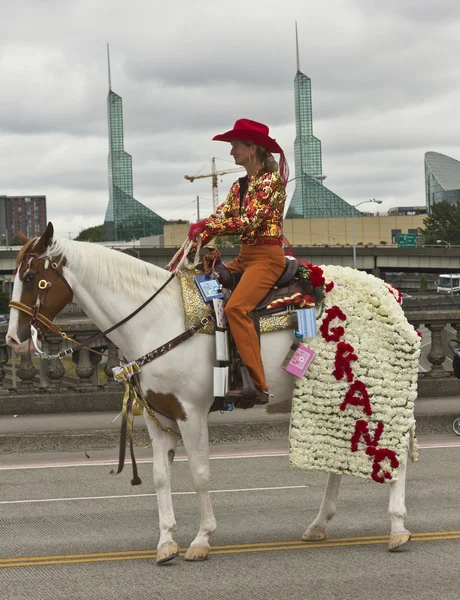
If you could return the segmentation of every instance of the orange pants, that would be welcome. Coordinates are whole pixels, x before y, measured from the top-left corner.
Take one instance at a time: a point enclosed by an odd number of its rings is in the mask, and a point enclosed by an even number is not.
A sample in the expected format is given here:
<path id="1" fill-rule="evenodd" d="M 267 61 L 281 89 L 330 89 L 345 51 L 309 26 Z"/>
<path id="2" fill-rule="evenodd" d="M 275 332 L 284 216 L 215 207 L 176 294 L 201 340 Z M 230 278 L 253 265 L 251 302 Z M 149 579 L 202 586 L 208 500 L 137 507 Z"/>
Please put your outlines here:
<path id="1" fill-rule="evenodd" d="M 258 337 L 252 321 L 248 315 L 265 297 L 284 271 L 286 260 L 282 247 L 268 245 L 252 246 L 243 244 L 237 258 L 226 265 L 228 269 L 242 273 L 242 277 L 226 305 L 225 311 L 229 326 L 237 347 L 242 363 L 247 367 L 257 389 L 266 391 L 267 387 Z"/>

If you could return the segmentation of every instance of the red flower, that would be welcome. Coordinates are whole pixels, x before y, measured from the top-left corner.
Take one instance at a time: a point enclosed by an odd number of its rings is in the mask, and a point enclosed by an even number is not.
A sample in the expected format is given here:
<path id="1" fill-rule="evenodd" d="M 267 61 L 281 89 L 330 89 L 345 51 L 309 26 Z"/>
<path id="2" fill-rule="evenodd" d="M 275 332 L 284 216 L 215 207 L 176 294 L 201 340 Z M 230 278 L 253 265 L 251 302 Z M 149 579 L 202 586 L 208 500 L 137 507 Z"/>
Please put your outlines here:
<path id="1" fill-rule="evenodd" d="M 325 289 L 326 293 L 330 292 L 334 287 L 334 283 L 335 282 L 331 281 L 326 285 Z"/>
<path id="2" fill-rule="evenodd" d="M 338 342 L 343 335 L 345 331 L 342 326 L 329 328 L 331 321 L 337 318 L 342 321 L 346 321 L 346 316 L 339 307 L 335 305 L 326 310 L 326 316 L 321 324 L 320 329 L 322 336 L 327 342 L 333 341 Z"/>
<path id="3" fill-rule="evenodd" d="M 391 293 L 399 304 L 402 304 L 402 293 L 396 288 L 390 284 L 388 283 L 386 283 L 387 288 L 389 292 L 390 293 Z"/>
<path id="4" fill-rule="evenodd" d="M 366 445 L 366 454 L 369 456 L 375 456 L 375 450 L 379 442 L 384 429 L 384 424 L 381 422 L 378 423 L 374 433 L 374 438 L 372 439 L 369 432 L 368 423 L 364 420 L 357 420 L 355 424 L 355 431 L 351 440 L 351 451 L 355 453 L 358 449 L 358 445 L 361 438 L 362 437 Z"/>
<path id="5" fill-rule="evenodd" d="M 348 404 L 355 406 L 360 406 L 363 408 L 363 412 L 370 417 L 372 414 L 372 408 L 370 402 L 369 396 L 365 384 L 360 381 L 356 380 L 351 385 L 348 390 L 342 403 L 340 406 L 340 410 L 344 411 Z"/>
<path id="6" fill-rule="evenodd" d="M 324 286 L 325 282 L 323 272 L 321 268 L 316 266 L 312 266 L 311 268 L 310 275 L 310 280 L 311 284 L 315 287 L 320 287 Z"/>
<path id="7" fill-rule="evenodd" d="M 381 465 L 384 459 L 388 459 L 392 468 L 396 470 L 399 466 L 399 462 L 397 459 L 395 452 L 387 448 L 381 448 L 375 450 L 373 467 L 371 477 L 376 481 L 380 483 L 384 483 L 385 479 L 391 479 L 391 474 L 383 469 Z"/>
<path id="8" fill-rule="evenodd" d="M 302 260 L 298 261 L 310 271 L 309 276 L 311 284 L 315 287 L 321 287 L 325 285 L 325 281 L 322 268 L 307 262 L 301 259 Z"/>
<path id="9" fill-rule="evenodd" d="M 358 356 L 354 353 L 354 348 L 349 343 L 341 342 L 338 342 L 335 360 L 335 369 L 332 373 L 337 380 L 341 380 L 346 374 L 348 383 L 352 381 L 354 377 L 350 364 L 350 362 L 358 360 Z"/>

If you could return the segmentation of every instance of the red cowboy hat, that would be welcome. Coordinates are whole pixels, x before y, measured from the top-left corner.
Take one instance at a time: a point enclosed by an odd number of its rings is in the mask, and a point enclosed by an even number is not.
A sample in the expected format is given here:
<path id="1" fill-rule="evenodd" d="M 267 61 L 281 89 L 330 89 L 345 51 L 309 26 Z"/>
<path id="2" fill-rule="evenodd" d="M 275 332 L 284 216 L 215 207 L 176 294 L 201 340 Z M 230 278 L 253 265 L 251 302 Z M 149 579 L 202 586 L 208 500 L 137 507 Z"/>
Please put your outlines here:
<path id="1" fill-rule="evenodd" d="M 238 119 L 235 123 L 233 129 L 222 134 L 217 135 L 213 137 L 213 140 L 229 142 L 233 140 L 239 140 L 248 141 L 266 148 L 268 151 L 281 154 L 284 152 L 275 140 L 269 136 L 269 128 L 264 124 L 248 119 Z"/>

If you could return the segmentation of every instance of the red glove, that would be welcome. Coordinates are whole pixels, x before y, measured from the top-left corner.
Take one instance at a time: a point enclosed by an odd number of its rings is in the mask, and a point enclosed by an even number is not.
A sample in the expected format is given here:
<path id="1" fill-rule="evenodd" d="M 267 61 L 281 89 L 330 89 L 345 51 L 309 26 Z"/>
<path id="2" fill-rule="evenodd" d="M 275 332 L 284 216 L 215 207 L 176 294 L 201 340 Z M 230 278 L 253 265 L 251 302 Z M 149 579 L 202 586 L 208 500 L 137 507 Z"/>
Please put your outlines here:
<path id="1" fill-rule="evenodd" d="M 203 220 L 191 225 L 188 234 L 188 238 L 194 241 L 196 240 L 197 236 L 204 232 L 206 227 L 205 224 L 205 220 Z"/>

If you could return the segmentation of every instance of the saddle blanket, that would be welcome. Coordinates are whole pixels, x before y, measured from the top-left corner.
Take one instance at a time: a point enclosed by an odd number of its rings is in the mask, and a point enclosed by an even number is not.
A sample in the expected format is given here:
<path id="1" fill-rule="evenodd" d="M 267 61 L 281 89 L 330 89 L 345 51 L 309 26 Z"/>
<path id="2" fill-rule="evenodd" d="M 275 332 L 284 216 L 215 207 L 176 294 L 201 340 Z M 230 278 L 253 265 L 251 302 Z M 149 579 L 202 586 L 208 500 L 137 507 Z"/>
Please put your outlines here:
<path id="1" fill-rule="evenodd" d="M 303 377 L 295 380 L 290 431 L 290 463 L 294 468 L 354 475 L 382 483 L 396 480 L 398 467 L 411 443 L 412 459 L 416 459 L 414 404 L 417 395 L 418 365 L 420 350 L 420 335 L 407 320 L 399 303 L 397 290 L 374 276 L 345 267 L 335 266 L 322 266 L 326 283 L 334 282 L 332 290 L 326 293 L 324 311 L 317 319 L 318 337 L 306 340 L 307 345 L 317 354 Z"/>
<path id="2" fill-rule="evenodd" d="M 184 319 L 186 329 L 198 324 L 203 317 L 209 314 L 210 310 L 210 305 L 205 303 L 194 281 L 195 276 L 202 272 L 185 269 L 176 273 L 181 285 L 184 309 Z M 292 328 L 291 313 L 277 313 L 279 314 L 264 316 L 260 318 L 260 334 Z M 201 329 L 199 333 L 211 334 L 215 334 L 215 323 L 211 322 Z"/>

